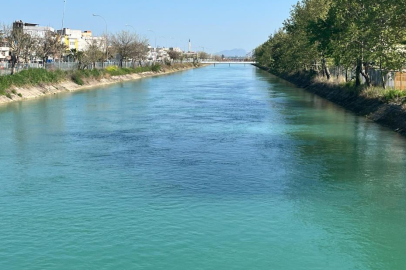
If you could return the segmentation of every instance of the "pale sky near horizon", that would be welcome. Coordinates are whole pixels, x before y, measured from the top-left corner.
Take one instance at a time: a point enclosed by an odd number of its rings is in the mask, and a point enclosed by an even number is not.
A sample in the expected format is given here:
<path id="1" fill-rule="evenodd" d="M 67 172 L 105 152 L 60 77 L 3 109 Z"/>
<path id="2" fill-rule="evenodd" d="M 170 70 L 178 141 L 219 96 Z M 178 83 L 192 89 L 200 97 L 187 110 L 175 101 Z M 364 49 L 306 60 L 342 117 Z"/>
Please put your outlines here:
<path id="1" fill-rule="evenodd" d="M 234 0 L 208 0 L 204 1 L 168 0 L 156 0 L 152 1 L 140 0 L 129 1 L 119 0 L 66 0 L 66 7 L 64 27 L 73 29 L 90 30 L 98 35 L 104 32 L 105 24 L 101 18 L 92 17 L 93 13 L 100 14 L 107 20 L 109 33 L 124 29 L 133 31 L 133 28 L 124 26 L 127 24 L 132 25 L 138 34 L 147 38 L 154 44 L 155 36 L 149 29 L 155 32 L 159 46 L 176 46 L 186 49 L 189 37 L 195 50 L 202 50 L 204 46 L 206 51 L 213 53 L 229 49 L 240 48 L 250 51 L 265 41 L 269 35 L 282 26 L 282 22 L 288 17 L 291 7 L 299 0 L 254 0 L 248 1 Z M 16 20 L 23 20 L 24 22 L 37 23 L 43 26 L 50 26 L 56 29 L 60 29 L 62 24 L 63 0 L 43 0 L 39 1 L 25 0 L 7 2 L 7 10 L 3 10 L 0 19 L 0 23 L 10 24 Z"/>

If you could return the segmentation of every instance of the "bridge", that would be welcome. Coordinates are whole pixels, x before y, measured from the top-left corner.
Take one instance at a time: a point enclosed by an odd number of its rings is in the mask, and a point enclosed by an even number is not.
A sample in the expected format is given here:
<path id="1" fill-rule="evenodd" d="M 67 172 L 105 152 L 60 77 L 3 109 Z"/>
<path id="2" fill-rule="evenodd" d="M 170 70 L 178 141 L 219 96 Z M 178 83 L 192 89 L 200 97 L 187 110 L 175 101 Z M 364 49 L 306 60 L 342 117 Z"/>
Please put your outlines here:
<path id="1" fill-rule="evenodd" d="M 252 65 L 257 63 L 253 61 L 201 61 L 200 63 L 204 64 L 208 64 L 216 66 L 216 65 L 227 64 L 230 66 L 233 65 Z"/>

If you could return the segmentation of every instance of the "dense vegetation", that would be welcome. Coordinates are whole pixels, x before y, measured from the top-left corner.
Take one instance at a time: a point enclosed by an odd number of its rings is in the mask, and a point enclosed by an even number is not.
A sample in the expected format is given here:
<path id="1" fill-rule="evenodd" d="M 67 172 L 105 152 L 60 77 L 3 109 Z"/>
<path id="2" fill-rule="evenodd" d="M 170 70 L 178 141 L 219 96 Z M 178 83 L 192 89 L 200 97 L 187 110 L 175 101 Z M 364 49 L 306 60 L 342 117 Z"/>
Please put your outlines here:
<path id="1" fill-rule="evenodd" d="M 354 80 L 355 86 L 361 86 L 361 75 L 364 79 L 366 87 L 371 87 L 371 79 L 368 71 L 372 68 L 382 70 L 382 85 L 385 85 L 384 75 L 390 70 L 402 70 L 406 63 L 406 0 L 303 0 L 293 7 L 290 17 L 284 23 L 282 28 L 271 36 L 267 41 L 256 49 L 254 55 L 259 65 L 266 67 L 278 74 L 287 74 L 305 71 L 322 76 L 329 80 L 331 67 L 340 67 L 345 70 L 353 70 L 355 75 L 347 80 Z"/>
<path id="2" fill-rule="evenodd" d="M 117 76 L 137 73 L 150 72 L 157 72 L 161 70 L 161 66 L 156 64 L 156 65 L 134 68 L 119 68 L 116 66 L 111 66 L 101 70 L 96 69 L 88 70 L 62 71 L 61 70 L 49 71 L 45 69 L 30 69 L 22 71 L 13 75 L 0 76 L 0 95 L 4 95 L 11 96 L 11 90 L 13 86 L 18 87 L 34 85 L 57 83 L 66 80 L 71 80 L 79 85 L 83 85 L 85 79 L 99 79 L 110 76 Z"/>

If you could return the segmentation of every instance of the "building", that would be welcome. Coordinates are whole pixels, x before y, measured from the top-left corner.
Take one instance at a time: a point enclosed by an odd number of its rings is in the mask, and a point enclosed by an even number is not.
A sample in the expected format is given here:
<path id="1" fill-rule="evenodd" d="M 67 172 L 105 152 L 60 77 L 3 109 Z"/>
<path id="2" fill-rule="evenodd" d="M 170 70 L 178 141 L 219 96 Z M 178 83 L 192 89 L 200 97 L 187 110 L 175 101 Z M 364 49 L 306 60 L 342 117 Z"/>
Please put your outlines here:
<path id="1" fill-rule="evenodd" d="M 13 29 L 21 29 L 27 34 L 34 38 L 44 38 L 48 32 L 55 32 L 55 29 L 51 27 L 45 26 L 39 26 L 38 24 L 28 23 L 24 23 L 24 22 L 20 20 L 21 21 L 15 21 L 13 24 Z"/>
<path id="2" fill-rule="evenodd" d="M 10 57 L 10 52 L 9 47 L 0 47 L 0 62 L 4 62 L 9 60 L 10 59 L 9 55 Z"/>
<path id="3" fill-rule="evenodd" d="M 93 37 L 92 32 L 93 31 L 86 31 L 82 32 L 81 30 L 74 30 L 67 28 L 62 29 L 64 30 L 59 30 L 57 31 L 58 33 L 61 37 L 61 42 L 66 44 L 67 50 L 69 50 L 84 51 L 88 49 L 89 45 L 90 45 L 95 42 L 99 46 L 101 50 L 105 50 L 106 39 L 103 37 Z"/>
<path id="4" fill-rule="evenodd" d="M 190 39 L 189 38 L 188 48 L 188 52 L 191 53 L 192 51 L 192 44 Z"/>
<path id="5" fill-rule="evenodd" d="M 170 58 L 168 52 L 171 49 L 169 48 L 154 48 L 150 46 L 148 46 L 148 48 L 147 59 L 150 61 L 162 61 L 169 60 Z"/>
<path id="6" fill-rule="evenodd" d="M 168 49 L 171 51 L 175 51 L 176 52 L 183 53 L 182 49 L 178 47 L 172 47 Z"/>

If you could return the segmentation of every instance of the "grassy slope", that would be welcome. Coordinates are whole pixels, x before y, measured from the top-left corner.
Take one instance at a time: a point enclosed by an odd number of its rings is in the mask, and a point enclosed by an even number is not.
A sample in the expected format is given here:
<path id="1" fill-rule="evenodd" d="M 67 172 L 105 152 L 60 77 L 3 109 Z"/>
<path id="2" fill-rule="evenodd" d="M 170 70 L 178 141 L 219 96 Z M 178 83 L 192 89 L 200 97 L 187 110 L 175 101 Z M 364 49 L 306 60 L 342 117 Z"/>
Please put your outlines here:
<path id="1" fill-rule="evenodd" d="M 304 72 L 292 74 L 277 74 L 266 68 L 260 67 L 260 68 L 268 71 L 308 91 L 333 102 L 359 115 L 365 116 L 374 121 L 390 128 L 405 136 L 406 136 L 406 91 L 392 90 L 387 90 L 377 87 L 366 88 L 365 86 L 356 88 L 353 83 L 338 83 L 333 81 L 327 81 L 316 77 Z"/>
<path id="2" fill-rule="evenodd" d="M 287 80 L 299 86 L 304 88 L 311 87 L 319 87 L 332 88 L 337 91 L 338 90 L 350 94 L 370 99 L 376 99 L 384 103 L 393 103 L 402 104 L 406 103 L 406 91 L 399 90 L 393 89 L 385 89 L 381 87 L 372 87 L 368 88 L 365 86 L 355 87 L 355 81 L 351 81 L 346 83 L 340 82 L 333 80 L 328 81 L 322 78 L 317 77 L 313 74 L 308 73 L 304 72 L 300 72 L 291 74 L 281 74 L 260 66 L 257 66 L 260 68 Z"/>
<path id="3" fill-rule="evenodd" d="M 52 71 L 48 71 L 44 69 L 33 69 L 25 70 L 13 75 L 0 76 L 0 95 L 4 95 L 11 97 L 10 93 L 16 94 L 14 90 L 12 90 L 13 86 L 18 87 L 57 83 L 68 80 L 71 80 L 80 86 L 84 84 L 83 78 L 88 78 L 101 79 L 110 76 L 116 76 L 147 72 L 157 72 L 161 70 L 161 65 L 154 65 L 149 67 L 127 68 L 108 67 L 108 68 L 101 70 L 86 70 L 64 71 L 58 70 Z"/>

